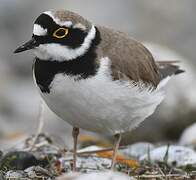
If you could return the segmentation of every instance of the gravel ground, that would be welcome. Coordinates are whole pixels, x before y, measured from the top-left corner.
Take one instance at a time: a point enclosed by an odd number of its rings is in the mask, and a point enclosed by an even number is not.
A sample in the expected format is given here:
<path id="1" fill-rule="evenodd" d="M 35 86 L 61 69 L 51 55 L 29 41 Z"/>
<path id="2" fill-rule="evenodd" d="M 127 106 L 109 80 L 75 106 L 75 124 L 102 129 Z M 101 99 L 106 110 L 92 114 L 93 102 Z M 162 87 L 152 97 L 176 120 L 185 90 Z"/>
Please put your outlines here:
<path id="1" fill-rule="evenodd" d="M 119 154 L 117 158 L 116 171 L 112 172 L 110 171 L 111 157 L 112 153 L 110 148 L 107 148 L 95 146 L 89 146 L 79 150 L 77 164 L 78 173 L 76 174 L 71 173 L 72 163 L 72 153 L 66 149 L 59 148 L 52 140 L 52 137 L 48 137 L 44 134 L 40 134 L 36 142 L 33 136 L 28 138 L 24 141 L 13 148 L 1 153 L 0 168 L 0 179 L 25 179 L 29 180 L 33 179 L 55 179 L 58 177 L 59 180 L 85 180 L 94 178 L 94 180 L 98 179 L 111 180 L 121 179 L 123 180 L 131 177 L 133 179 L 196 179 L 196 153 L 193 147 L 188 147 L 176 145 L 162 145 L 160 146 L 145 142 L 136 143 L 128 146 L 124 146 L 119 150 Z"/>

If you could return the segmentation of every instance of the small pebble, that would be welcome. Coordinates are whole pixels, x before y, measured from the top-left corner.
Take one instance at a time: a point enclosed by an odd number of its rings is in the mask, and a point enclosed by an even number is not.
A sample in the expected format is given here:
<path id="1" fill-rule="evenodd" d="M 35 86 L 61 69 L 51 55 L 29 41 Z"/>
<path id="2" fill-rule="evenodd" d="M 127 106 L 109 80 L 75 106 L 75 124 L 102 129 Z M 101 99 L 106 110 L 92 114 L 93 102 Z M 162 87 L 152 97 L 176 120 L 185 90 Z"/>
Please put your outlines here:
<path id="1" fill-rule="evenodd" d="M 13 170 L 23 170 L 31 166 L 35 166 L 38 165 L 38 161 L 37 160 L 34 156 L 34 155 L 28 152 L 24 152 L 21 151 L 17 152 L 10 152 L 6 154 L 1 158 L 0 163 L 0 170 L 6 171 Z"/>
<path id="2" fill-rule="evenodd" d="M 13 170 L 6 172 L 5 177 L 5 179 L 18 179 L 27 177 L 25 173 L 23 172 L 25 171 L 11 171 Z"/>
<path id="3" fill-rule="evenodd" d="M 71 174 L 60 176 L 62 177 L 57 178 L 57 180 L 135 180 L 135 178 L 130 177 L 124 174 L 110 171 L 106 172 L 92 173 L 83 174 L 69 173 Z"/>
<path id="4" fill-rule="evenodd" d="M 79 171 L 80 172 L 97 172 L 103 170 L 108 170 L 110 168 L 111 164 L 111 159 L 97 157 L 95 156 L 87 156 L 83 157 L 78 157 L 77 160 L 77 168 Z M 71 162 L 69 158 L 67 159 L 65 159 L 61 158 L 60 161 L 63 162 L 63 167 L 68 171 L 72 170 L 71 169 L 71 165 L 70 162 Z"/>
<path id="5" fill-rule="evenodd" d="M 194 123 L 194 124 L 185 129 L 182 134 L 180 139 L 179 144 L 183 145 L 196 147 L 196 123 Z"/>
<path id="6" fill-rule="evenodd" d="M 30 167 L 24 170 L 24 172 L 28 174 L 29 177 L 36 177 L 38 173 L 39 174 L 40 174 L 45 177 L 45 176 L 50 177 L 52 177 L 51 173 L 47 170 L 41 167 L 37 166 L 34 166 Z"/>
<path id="7" fill-rule="evenodd" d="M 152 162 L 157 162 L 157 161 L 161 162 L 165 162 L 169 165 L 179 167 L 181 167 L 189 165 L 196 165 L 196 155 L 195 151 L 191 149 L 186 147 L 180 146 L 171 145 L 171 146 L 163 146 L 150 151 L 149 155 L 147 154 L 144 155 L 140 157 L 140 161 L 147 160 L 149 160 L 149 157 Z M 167 153 L 168 150 L 168 155 L 166 155 Z"/>
<path id="8" fill-rule="evenodd" d="M 138 158 L 143 155 L 147 153 L 155 148 L 153 144 L 146 142 L 138 142 L 140 143 L 136 143 L 128 146 L 124 149 L 119 150 L 119 152 L 125 156 L 125 157 L 130 158 Z"/>

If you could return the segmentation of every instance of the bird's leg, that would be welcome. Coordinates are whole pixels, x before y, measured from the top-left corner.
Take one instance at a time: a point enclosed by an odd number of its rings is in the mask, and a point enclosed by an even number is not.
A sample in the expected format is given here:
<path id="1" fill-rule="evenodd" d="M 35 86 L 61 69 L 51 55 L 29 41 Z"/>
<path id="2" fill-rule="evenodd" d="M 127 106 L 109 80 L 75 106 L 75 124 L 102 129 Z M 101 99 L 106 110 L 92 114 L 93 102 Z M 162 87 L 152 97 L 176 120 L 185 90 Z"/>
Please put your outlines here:
<path id="1" fill-rule="evenodd" d="M 115 136 L 114 134 L 115 142 L 113 150 L 113 154 L 112 159 L 111 169 L 115 169 L 114 168 L 116 161 L 116 159 L 119 147 L 121 139 L 121 134 L 116 134 Z"/>
<path id="2" fill-rule="evenodd" d="M 79 128 L 75 127 L 73 127 L 72 135 L 73 137 L 74 142 L 73 151 L 73 169 L 72 169 L 75 173 L 76 169 L 76 165 L 77 153 L 77 144 L 79 132 Z"/>
<path id="3" fill-rule="evenodd" d="M 44 125 L 44 110 L 45 108 L 44 103 L 41 99 L 39 106 L 41 107 L 39 107 L 38 120 L 38 125 L 37 130 L 35 134 L 35 138 L 34 136 L 33 141 L 29 150 L 30 151 L 32 151 L 34 148 L 38 139 L 40 134 L 42 133 Z"/>

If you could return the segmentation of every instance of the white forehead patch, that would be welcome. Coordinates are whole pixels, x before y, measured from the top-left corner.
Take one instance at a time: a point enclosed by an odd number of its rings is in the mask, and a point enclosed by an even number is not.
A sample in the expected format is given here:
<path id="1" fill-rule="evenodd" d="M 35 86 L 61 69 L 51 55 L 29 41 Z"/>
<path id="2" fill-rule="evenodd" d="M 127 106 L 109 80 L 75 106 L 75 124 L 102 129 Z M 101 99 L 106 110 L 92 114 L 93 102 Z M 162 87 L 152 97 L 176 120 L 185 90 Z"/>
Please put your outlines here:
<path id="1" fill-rule="evenodd" d="M 49 16 L 53 19 L 55 23 L 61 26 L 71 27 L 72 26 L 72 22 L 70 21 L 61 21 L 57 18 L 55 18 L 55 17 L 51 11 L 45 11 L 47 12 L 42 13 L 48 15 Z"/>
<path id="2" fill-rule="evenodd" d="M 83 24 L 79 23 L 76 24 L 72 27 L 75 28 L 80 29 L 84 31 L 86 30 L 86 28 Z"/>
<path id="3" fill-rule="evenodd" d="M 34 24 L 33 30 L 33 34 L 37 36 L 43 36 L 47 35 L 47 29 L 45 29 L 39 25 L 38 24 Z"/>

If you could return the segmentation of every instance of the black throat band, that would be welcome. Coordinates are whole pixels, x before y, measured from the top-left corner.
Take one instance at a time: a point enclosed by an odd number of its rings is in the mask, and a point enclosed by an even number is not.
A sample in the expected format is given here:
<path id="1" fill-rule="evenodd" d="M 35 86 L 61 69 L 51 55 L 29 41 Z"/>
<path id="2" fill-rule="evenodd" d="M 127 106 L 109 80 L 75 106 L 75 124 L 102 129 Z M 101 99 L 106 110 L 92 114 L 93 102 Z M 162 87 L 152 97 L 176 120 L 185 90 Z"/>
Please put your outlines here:
<path id="1" fill-rule="evenodd" d="M 50 85 L 53 80 L 55 75 L 60 73 L 72 76 L 76 76 L 80 77 L 77 79 L 85 79 L 95 75 L 99 67 L 99 65 L 96 61 L 97 56 L 96 51 L 97 46 L 100 42 L 101 40 L 100 33 L 96 27 L 96 33 L 95 37 L 92 41 L 90 47 L 87 52 L 83 55 L 78 57 L 75 59 L 67 61 L 66 60 L 62 62 L 57 61 L 43 60 L 36 58 L 36 60 L 33 67 L 34 69 L 34 73 L 36 82 L 40 89 L 43 93 L 50 93 Z"/>

